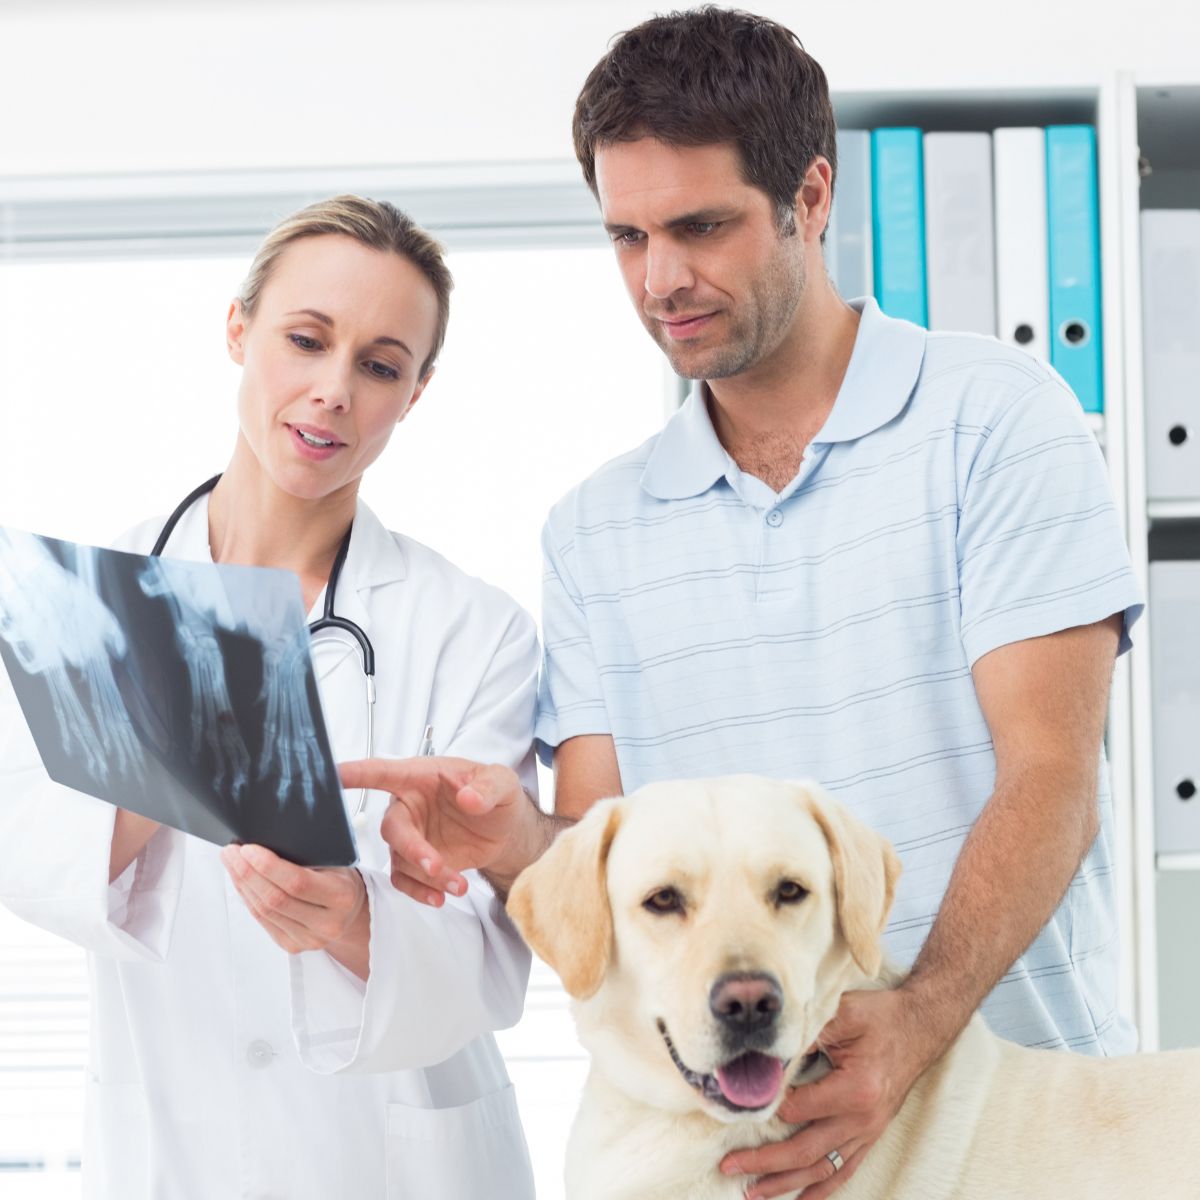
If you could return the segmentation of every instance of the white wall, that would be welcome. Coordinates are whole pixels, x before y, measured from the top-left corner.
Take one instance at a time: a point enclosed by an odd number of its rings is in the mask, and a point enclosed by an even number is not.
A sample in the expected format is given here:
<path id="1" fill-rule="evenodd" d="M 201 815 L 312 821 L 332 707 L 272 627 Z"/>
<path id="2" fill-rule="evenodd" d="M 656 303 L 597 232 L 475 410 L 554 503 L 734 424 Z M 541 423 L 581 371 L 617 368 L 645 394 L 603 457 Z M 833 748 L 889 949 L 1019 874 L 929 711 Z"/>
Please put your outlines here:
<path id="1" fill-rule="evenodd" d="M 485 2 L 399 0 L 184 2 L 0 0 L 0 176 L 54 173 L 564 158 L 570 156 L 569 117 L 577 89 L 613 34 L 645 18 L 655 7 L 626 0 Z M 790 25 L 825 67 L 836 90 L 902 86 L 1094 82 L 1121 67 L 1157 83 L 1196 78 L 1200 4 L 1189 0 L 1014 0 L 987 6 L 971 0 L 824 0 L 820 3 L 743 2 Z"/>

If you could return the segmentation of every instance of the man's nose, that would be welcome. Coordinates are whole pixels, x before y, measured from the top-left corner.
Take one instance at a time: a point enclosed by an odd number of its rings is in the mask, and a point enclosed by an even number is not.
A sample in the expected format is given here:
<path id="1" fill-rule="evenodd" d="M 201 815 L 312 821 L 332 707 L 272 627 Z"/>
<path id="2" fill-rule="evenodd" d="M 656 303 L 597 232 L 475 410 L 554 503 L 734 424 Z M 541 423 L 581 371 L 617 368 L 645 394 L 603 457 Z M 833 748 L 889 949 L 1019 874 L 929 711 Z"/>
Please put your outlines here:
<path id="1" fill-rule="evenodd" d="M 695 281 L 683 249 L 666 240 L 658 240 L 648 244 L 645 265 L 645 291 L 655 299 L 664 300 L 677 292 L 691 288 Z"/>
<path id="2" fill-rule="evenodd" d="M 764 972 L 738 972 L 722 975 L 711 988 L 709 1001 L 710 1011 L 727 1029 L 740 1033 L 749 1033 L 768 1028 L 774 1023 L 782 1009 L 783 1003 L 782 989 L 774 976 Z"/>

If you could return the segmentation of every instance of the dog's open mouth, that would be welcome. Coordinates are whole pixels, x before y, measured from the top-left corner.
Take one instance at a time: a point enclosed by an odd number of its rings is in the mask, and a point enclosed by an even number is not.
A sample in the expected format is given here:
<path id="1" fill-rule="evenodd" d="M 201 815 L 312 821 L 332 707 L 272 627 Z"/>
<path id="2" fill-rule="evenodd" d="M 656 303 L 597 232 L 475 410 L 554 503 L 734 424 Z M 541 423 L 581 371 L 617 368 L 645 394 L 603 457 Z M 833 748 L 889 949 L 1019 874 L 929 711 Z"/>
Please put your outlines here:
<path id="1" fill-rule="evenodd" d="M 668 1033 L 664 1022 L 660 1019 L 657 1024 L 672 1060 L 685 1080 L 704 1097 L 735 1111 L 756 1110 L 768 1106 L 778 1096 L 785 1066 L 784 1060 L 754 1051 L 744 1053 L 717 1068 L 716 1073 L 702 1074 L 687 1067 L 680 1057 Z"/>

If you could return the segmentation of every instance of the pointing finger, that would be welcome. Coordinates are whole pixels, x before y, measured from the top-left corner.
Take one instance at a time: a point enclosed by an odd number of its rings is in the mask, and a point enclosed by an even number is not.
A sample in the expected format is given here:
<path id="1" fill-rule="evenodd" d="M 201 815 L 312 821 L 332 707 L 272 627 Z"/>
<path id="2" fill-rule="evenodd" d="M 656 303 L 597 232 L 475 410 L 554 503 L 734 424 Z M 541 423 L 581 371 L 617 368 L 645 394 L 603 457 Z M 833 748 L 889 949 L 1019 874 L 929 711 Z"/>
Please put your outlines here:
<path id="1" fill-rule="evenodd" d="M 398 759 L 376 758 L 339 763 L 339 773 L 344 789 L 364 788 L 395 793 L 410 788 L 421 791 L 446 779 L 457 787 L 463 785 L 478 765 L 468 760 L 451 757 L 422 756 Z"/>

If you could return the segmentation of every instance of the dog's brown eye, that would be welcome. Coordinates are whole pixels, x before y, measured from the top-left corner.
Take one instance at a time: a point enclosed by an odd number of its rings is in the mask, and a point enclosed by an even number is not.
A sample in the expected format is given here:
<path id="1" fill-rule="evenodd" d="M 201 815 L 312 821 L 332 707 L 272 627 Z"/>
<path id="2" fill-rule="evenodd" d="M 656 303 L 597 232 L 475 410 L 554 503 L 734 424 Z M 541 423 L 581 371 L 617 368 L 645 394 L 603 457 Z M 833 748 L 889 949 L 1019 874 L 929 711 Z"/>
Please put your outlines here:
<path id="1" fill-rule="evenodd" d="M 643 908 L 655 914 L 682 913 L 684 909 L 684 902 L 681 894 L 675 887 L 666 887 L 651 893 L 643 902 Z"/>
<path id="2" fill-rule="evenodd" d="M 808 890 L 798 883 L 792 880 L 784 880 L 778 885 L 775 895 L 776 905 L 795 904 L 803 901 L 808 894 Z"/>

